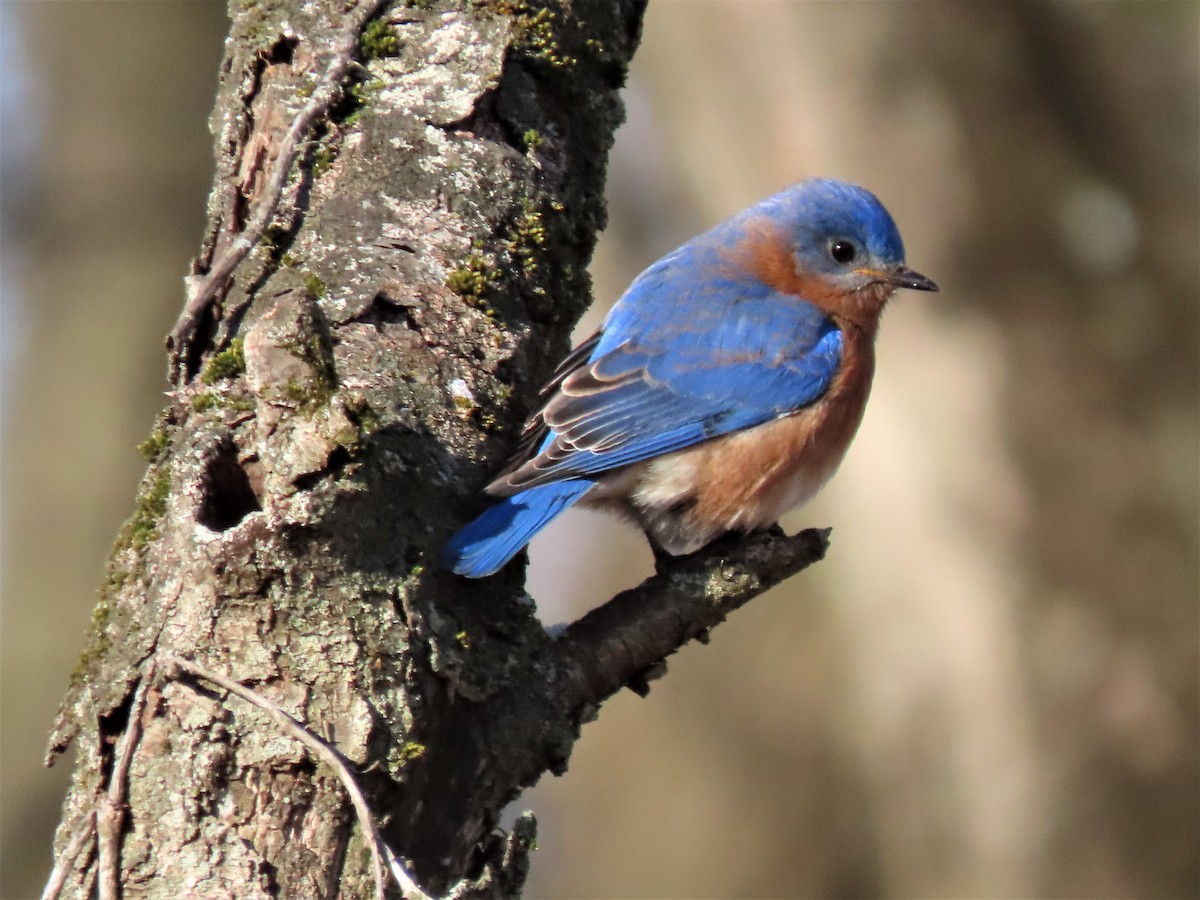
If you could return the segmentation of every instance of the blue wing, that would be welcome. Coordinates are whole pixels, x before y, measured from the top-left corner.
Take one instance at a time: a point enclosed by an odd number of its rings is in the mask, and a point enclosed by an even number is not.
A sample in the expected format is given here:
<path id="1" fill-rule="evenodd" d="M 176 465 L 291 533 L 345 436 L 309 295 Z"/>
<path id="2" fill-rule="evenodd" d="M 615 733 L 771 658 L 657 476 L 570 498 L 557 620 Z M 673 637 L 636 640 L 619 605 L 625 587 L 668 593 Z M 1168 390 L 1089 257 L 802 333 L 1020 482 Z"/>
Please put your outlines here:
<path id="1" fill-rule="evenodd" d="M 571 355 L 546 388 L 547 401 L 531 422 L 520 450 L 506 471 L 487 490 L 495 495 L 510 496 L 537 486 L 564 480 L 590 477 L 771 420 L 811 404 L 824 394 L 838 369 L 842 352 L 842 333 L 813 303 L 778 293 L 755 279 L 721 278 L 695 279 L 697 249 L 690 245 L 658 262 L 637 280 L 610 315 L 601 332 Z"/>

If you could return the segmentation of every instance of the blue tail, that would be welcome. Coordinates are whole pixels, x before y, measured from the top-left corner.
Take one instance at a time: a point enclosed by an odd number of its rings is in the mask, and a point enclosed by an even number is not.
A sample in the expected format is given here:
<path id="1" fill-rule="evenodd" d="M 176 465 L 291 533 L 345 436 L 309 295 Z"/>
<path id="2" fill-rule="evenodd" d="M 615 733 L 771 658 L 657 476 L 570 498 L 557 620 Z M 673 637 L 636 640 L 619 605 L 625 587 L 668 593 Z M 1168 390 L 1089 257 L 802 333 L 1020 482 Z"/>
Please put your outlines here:
<path id="1" fill-rule="evenodd" d="M 592 480 L 576 479 L 542 485 L 501 500 L 455 534 L 443 550 L 441 562 L 445 568 L 463 576 L 477 578 L 493 574 L 515 555 L 554 517 L 578 500 L 595 484 Z"/>

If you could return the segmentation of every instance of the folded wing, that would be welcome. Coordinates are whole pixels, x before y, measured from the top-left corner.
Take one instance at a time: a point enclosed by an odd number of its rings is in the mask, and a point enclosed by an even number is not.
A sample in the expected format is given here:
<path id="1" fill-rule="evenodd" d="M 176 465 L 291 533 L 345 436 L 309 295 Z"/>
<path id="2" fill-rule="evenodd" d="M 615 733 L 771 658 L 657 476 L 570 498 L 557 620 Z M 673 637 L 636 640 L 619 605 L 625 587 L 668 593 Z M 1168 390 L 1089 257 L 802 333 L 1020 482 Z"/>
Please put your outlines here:
<path id="1" fill-rule="evenodd" d="M 842 334 L 817 307 L 801 299 L 772 292 L 764 286 L 749 292 L 743 285 L 730 297 L 690 296 L 672 305 L 656 304 L 665 315 L 657 322 L 635 303 L 616 309 L 602 331 L 571 354 L 543 392 L 545 403 L 528 425 L 519 452 L 487 490 L 494 495 L 510 496 L 540 485 L 571 479 L 588 478 L 795 412 L 819 399 L 828 388 L 841 363 Z"/>

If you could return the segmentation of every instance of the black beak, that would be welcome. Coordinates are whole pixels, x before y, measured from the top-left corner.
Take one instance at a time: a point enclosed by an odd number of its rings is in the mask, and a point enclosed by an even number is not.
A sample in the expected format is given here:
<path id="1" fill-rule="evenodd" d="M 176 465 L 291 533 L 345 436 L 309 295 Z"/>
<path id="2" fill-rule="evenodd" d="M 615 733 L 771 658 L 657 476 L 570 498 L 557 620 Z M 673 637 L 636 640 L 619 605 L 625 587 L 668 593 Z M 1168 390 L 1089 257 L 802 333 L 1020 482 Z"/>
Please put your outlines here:
<path id="1" fill-rule="evenodd" d="M 923 291 L 938 292 L 939 288 L 937 284 L 927 277 L 904 266 L 898 266 L 889 273 L 890 282 L 900 287 Z"/>

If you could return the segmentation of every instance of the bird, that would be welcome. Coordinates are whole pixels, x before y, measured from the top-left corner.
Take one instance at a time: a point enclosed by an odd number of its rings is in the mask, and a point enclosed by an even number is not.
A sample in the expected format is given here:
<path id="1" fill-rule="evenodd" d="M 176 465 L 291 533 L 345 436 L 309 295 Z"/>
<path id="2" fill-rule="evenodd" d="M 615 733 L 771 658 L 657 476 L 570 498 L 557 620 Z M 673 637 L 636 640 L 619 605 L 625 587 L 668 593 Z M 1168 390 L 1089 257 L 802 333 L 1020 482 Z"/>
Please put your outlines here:
<path id="1" fill-rule="evenodd" d="M 668 555 L 691 554 L 728 532 L 751 532 L 772 526 L 784 512 L 809 500 L 837 470 L 863 417 L 875 367 L 875 341 L 882 309 L 898 288 L 937 292 L 936 283 L 908 267 L 898 228 L 878 197 L 862 187 L 826 178 L 808 178 L 786 188 L 676 248 L 640 274 L 612 308 L 598 331 L 566 356 L 542 390 L 513 457 L 484 490 L 498 500 L 453 536 L 442 551 L 442 568 L 476 579 L 497 572 L 558 514 L 575 503 L 615 511 L 633 520 Z"/>

